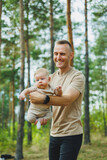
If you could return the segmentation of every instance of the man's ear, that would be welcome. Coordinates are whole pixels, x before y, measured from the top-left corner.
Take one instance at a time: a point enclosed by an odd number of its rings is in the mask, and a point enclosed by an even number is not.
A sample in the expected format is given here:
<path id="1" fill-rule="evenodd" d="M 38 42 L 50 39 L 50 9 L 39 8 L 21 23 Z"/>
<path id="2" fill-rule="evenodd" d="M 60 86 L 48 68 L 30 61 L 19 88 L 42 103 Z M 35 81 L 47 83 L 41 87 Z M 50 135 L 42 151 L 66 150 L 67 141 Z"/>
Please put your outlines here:
<path id="1" fill-rule="evenodd" d="M 74 52 L 71 52 L 70 57 L 71 61 L 74 57 Z"/>
<path id="2" fill-rule="evenodd" d="M 52 80 L 51 79 L 50 75 L 48 78 L 48 81 Z"/>
<path id="3" fill-rule="evenodd" d="M 73 64 L 74 52 L 71 52 L 70 59 L 70 65 L 73 66 Z"/>

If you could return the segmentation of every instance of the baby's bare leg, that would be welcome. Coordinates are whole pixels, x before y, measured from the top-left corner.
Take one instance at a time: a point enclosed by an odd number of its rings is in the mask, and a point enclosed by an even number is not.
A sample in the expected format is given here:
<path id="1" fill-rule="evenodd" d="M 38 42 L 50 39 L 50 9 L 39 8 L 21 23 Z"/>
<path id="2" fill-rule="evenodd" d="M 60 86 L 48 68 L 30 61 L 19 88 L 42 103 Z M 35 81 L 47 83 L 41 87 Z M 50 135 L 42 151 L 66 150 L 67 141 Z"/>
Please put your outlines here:
<path id="1" fill-rule="evenodd" d="M 48 111 L 44 117 L 43 118 L 48 120 L 52 119 L 52 115 L 53 115 L 51 110 L 49 108 Z"/>
<path id="2" fill-rule="evenodd" d="M 34 115 L 36 114 L 33 114 L 28 108 L 28 112 L 27 119 L 30 123 L 35 123 L 35 122 L 37 119 L 38 118 Z"/>

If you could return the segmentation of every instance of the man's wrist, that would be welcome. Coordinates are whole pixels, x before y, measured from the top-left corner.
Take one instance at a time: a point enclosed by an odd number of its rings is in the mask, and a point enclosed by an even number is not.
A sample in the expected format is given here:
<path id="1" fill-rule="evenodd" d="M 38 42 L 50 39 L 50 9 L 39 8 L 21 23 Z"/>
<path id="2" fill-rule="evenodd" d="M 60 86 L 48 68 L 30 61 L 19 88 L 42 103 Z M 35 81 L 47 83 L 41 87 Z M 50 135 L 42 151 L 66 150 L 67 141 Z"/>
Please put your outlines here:
<path id="1" fill-rule="evenodd" d="M 47 94 L 45 98 L 45 99 L 43 103 L 43 104 L 47 104 L 50 100 L 50 98 Z"/>

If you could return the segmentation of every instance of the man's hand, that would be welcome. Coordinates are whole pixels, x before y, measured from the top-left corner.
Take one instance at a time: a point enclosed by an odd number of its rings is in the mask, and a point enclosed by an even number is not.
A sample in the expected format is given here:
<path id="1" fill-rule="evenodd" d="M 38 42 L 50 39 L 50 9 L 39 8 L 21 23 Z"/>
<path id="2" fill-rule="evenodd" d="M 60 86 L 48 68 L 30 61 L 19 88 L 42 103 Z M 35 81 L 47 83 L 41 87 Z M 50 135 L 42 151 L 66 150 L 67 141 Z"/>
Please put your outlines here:
<path id="1" fill-rule="evenodd" d="M 42 125 L 46 125 L 47 123 L 47 119 L 42 118 L 40 119 L 39 120 L 41 124 Z M 34 124 L 36 125 L 38 122 L 38 120 L 36 120 Z"/>
<path id="2" fill-rule="evenodd" d="M 38 92 L 39 91 L 34 91 L 36 92 L 33 92 L 29 94 L 30 102 L 36 104 L 43 104 L 43 103 L 45 99 L 46 95 L 43 94 Z"/>

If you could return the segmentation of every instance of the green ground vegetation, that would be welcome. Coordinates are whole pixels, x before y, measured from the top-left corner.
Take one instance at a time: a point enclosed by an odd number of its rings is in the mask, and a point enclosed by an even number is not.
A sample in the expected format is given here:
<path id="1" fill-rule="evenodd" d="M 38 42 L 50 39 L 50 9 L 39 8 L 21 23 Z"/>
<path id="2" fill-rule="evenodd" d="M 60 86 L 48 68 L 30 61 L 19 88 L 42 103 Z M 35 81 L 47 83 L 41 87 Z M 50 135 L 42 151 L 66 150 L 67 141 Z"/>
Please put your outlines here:
<path id="1" fill-rule="evenodd" d="M 44 127 L 43 127 L 39 130 L 36 129 L 36 126 L 33 126 L 33 140 L 32 144 L 28 145 L 27 143 L 26 136 L 24 138 L 23 151 L 24 159 L 22 160 L 48 160 L 48 153 L 49 135 L 49 125 Z M 103 133 L 91 133 L 91 144 L 85 146 L 83 142 L 78 158 L 78 160 L 106 160 L 107 158 L 107 137 L 104 136 Z M 7 138 L 7 140 L 3 142 L 4 141 L 0 142 L 0 155 L 3 154 L 8 154 L 15 155 L 16 145 L 16 141 L 12 141 L 12 139 Z"/>

